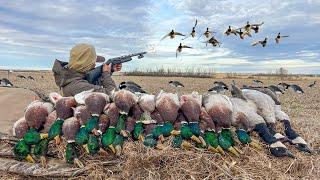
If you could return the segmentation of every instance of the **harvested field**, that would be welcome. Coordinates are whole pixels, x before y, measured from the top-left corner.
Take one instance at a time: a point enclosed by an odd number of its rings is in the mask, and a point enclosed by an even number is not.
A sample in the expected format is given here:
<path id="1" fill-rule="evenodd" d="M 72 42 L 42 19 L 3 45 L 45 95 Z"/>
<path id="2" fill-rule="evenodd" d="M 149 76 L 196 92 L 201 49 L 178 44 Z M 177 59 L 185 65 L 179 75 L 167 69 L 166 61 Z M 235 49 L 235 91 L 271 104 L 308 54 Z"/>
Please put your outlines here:
<path id="1" fill-rule="evenodd" d="M 255 76 L 254 78 L 260 79 L 267 85 L 281 82 L 294 83 L 299 85 L 305 89 L 305 94 L 299 94 L 289 91 L 280 96 L 282 103 L 283 110 L 288 113 L 292 121 L 293 128 L 297 130 L 308 143 L 313 151 L 312 155 L 305 154 L 300 152 L 291 145 L 286 144 L 290 151 L 296 155 L 297 159 L 285 158 L 277 158 L 271 155 L 265 147 L 261 150 L 256 150 L 246 146 L 239 145 L 244 153 L 239 159 L 228 155 L 222 156 L 218 154 L 214 154 L 204 150 L 196 149 L 189 150 L 173 149 L 168 145 L 164 150 L 156 150 L 147 148 L 142 145 L 135 142 L 127 142 L 124 146 L 124 154 L 120 157 L 116 157 L 112 155 L 105 157 L 97 155 L 93 157 L 85 156 L 80 158 L 86 165 L 86 170 L 78 177 L 83 179 L 87 178 L 102 179 L 110 178 L 121 179 L 229 179 L 320 179 L 320 124 L 319 120 L 320 112 L 320 86 L 310 89 L 306 87 L 316 78 L 304 77 L 299 77 L 281 80 L 276 77 L 261 77 Z M 149 93 L 156 93 L 161 89 L 174 92 L 176 90 L 168 85 L 169 80 L 178 80 L 184 84 L 186 88 L 178 89 L 179 93 L 185 93 L 196 91 L 202 93 L 207 91 L 213 84 L 214 80 L 221 80 L 229 84 L 233 80 L 222 76 L 216 76 L 216 78 L 198 78 L 131 76 L 120 76 L 114 76 L 114 80 L 118 83 L 125 80 L 129 80 L 134 81 L 139 84 Z M 21 87 L 30 87 L 38 89 L 45 93 L 55 91 L 59 92 L 59 88 L 55 85 L 53 77 L 50 72 L 29 72 L 14 72 L 10 74 L 9 79 L 14 85 Z M 9 173 L 2 171 L 0 173 L 2 179 L 15 179 L 26 178 L 23 176 Z M 238 85 L 247 84 L 252 84 L 252 80 L 245 76 L 240 76 L 235 79 Z M 6 132 L 11 128 L 1 114 L 0 120 L 1 132 Z M 17 78 L 18 74 L 26 76 L 32 75 L 36 81 Z M 0 70 L 0 78 L 7 77 L 6 72 Z M 58 153 L 60 158 L 63 158 L 61 148 L 57 148 Z M 24 109 L 14 109 L 22 114 Z M 6 144 L 1 143 L 1 148 Z M 259 140 L 256 134 L 255 139 Z"/>

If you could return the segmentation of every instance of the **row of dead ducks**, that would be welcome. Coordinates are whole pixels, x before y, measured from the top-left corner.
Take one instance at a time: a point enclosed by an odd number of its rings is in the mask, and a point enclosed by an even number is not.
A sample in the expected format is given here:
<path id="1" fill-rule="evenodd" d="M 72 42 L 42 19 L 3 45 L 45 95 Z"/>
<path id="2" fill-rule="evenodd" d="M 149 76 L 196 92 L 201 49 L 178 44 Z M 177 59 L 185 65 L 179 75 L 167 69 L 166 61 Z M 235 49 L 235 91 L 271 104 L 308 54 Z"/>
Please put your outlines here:
<path id="1" fill-rule="evenodd" d="M 224 33 L 224 35 L 235 35 L 235 36 L 239 35 L 240 39 L 244 39 L 246 36 L 251 37 L 252 37 L 251 32 L 253 29 L 254 33 L 258 33 L 260 28 L 264 23 L 265 22 L 254 24 L 250 24 L 249 20 L 247 23 L 242 27 L 238 28 L 234 28 L 230 26 L 228 28 Z M 187 35 L 185 35 L 172 29 L 172 30 L 161 39 L 162 40 L 166 39 L 168 37 L 173 40 L 176 36 L 183 36 L 182 40 L 184 40 L 190 37 L 195 38 L 196 36 L 196 29 L 197 23 L 198 21 L 196 20 L 195 24 L 192 28 L 191 32 Z M 203 36 L 208 39 L 203 43 L 206 43 L 206 47 L 209 43 L 210 44 L 215 47 L 218 46 L 220 47 L 221 42 L 215 38 L 213 34 L 217 32 L 215 32 L 210 30 L 208 26 L 205 31 L 197 38 L 199 39 Z M 252 42 L 251 46 L 257 46 L 255 45 L 261 44 L 262 47 L 265 47 L 267 45 L 268 37 L 266 37 L 262 40 L 259 40 Z M 176 50 L 176 58 L 179 52 L 180 54 L 184 48 L 193 48 L 187 45 L 182 45 L 182 43 L 180 43 Z M 275 36 L 275 40 L 276 44 L 280 43 L 281 39 L 289 37 L 288 35 L 283 35 L 282 36 L 280 32 Z"/>
<path id="2" fill-rule="evenodd" d="M 260 144 L 249 136 L 251 131 L 255 131 L 266 144 L 272 154 L 278 157 L 285 156 L 294 157 L 283 142 L 288 142 L 300 150 L 306 152 L 311 152 L 307 144 L 299 134 L 291 128 L 289 116 L 281 110 L 281 103 L 273 92 L 266 88 L 256 89 L 245 89 L 241 90 L 233 84 L 232 89 L 232 97 L 210 93 L 202 95 L 195 92 L 179 96 L 173 93 L 167 93 L 162 91 L 156 95 L 148 94 L 135 94 L 126 90 L 115 91 L 109 96 L 105 94 L 96 92 L 83 92 L 73 97 L 63 97 L 56 93 L 50 93 L 50 102 L 34 101 L 26 108 L 25 115 L 14 124 L 13 131 L 16 136 L 21 139 L 15 146 L 13 150 L 17 159 L 35 162 L 34 157 L 40 158 L 41 163 L 45 165 L 49 142 L 54 141 L 59 144 L 62 136 L 66 141 L 65 154 L 66 162 L 82 167 L 83 165 L 79 159 L 79 152 L 85 152 L 92 155 L 98 153 L 106 154 L 110 152 L 120 155 L 124 141 L 131 139 L 141 141 L 145 146 L 162 149 L 164 141 L 170 141 L 174 148 L 190 148 L 194 147 L 206 149 L 209 151 L 224 154 L 228 152 L 238 157 L 243 153 L 236 145 L 235 136 L 244 145 L 249 145 L 260 150 Z M 275 130 L 276 121 L 285 126 L 284 136 Z M 233 132 L 231 127 L 235 127 L 235 133 Z"/>

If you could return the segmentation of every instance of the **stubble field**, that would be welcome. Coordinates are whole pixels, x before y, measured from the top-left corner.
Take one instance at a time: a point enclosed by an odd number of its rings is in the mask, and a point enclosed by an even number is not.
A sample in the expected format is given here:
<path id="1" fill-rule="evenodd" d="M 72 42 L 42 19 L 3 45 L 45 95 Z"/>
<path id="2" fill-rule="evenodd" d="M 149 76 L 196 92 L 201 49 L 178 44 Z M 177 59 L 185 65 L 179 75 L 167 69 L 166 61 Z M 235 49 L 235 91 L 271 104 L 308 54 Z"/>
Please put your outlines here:
<path id="1" fill-rule="evenodd" d="M 320 86 L 311 89 L 306 87 L 316 78 L 301 77 L 282 80 L 276 77 L 259 77 L 254 77 L 261 80 L 267 85 L 274 84 L 281 82 L 294 83 L 299 85 L 305 89 L 305 94 L 299 94 L 289 91 L 280 96 L 283 110 L 288 113 L 291 118 L 293 127 L 306 140 L 313 151 L 312 155 L 305 154 L 300 152 L 291 145 L 286 144 L 290 151 L 296 155 L 297 159 L 287 158 L 278 158 L 271 156 L 264 144 L 260 140 L 263 150 L 252 149 L 251 147 L 239 145 L 244 153 L 239 159 L 228 155 L 213 154 L 204 150 L 196 149 L 189 150 L 173 149 L 169 146 L 162 150 L 157 150 L 146 148 L 142 145 L 135 142 L 131 142 L 125 143 L 122 157 L 116 157 L 112 155 L 105 157 L 97 155 L 93 157 L 86 156 L 82 157 L 87 169 L 79 178 L 96 178 L 100 179 L 111 178 L 136 179 L 240 179 L 320 179 L 320 124 L 319 120 L 320 110 Z M 221 76 L 213 78 L 188 78 L 174 77 L 122 76 L 113 76 L 116 83 L 128 80 L 134 81 L 142 86 L 148 93 L 156 93 L 162 89 L 171 92 L 178 91 L 167 84 L 171 80 L 177 80 L 183 83 L 186 87 L 178 90 L 179 93 L 189 93 L 193 91 L 197 91 L 203 93 L 213 86 L 213 81 L 218 80 L 230 84 L 232 79 Z M 52 73 L 36 71 L 34 72 L 14 72 L 10 74 L 9 79 L 15 85 L 21 87 L 31 87 L 39 90 L 45 93 L 54 92 L 60 92 L 59 88 L 55 85 Z M 239 87 L 243 84 L 251 85 L 253 81 L 246 76 L 233 77 Z M 22 176 L 0 172 L 3 178 L 23 178 Z M 17 78 L 18 73 L 25 76 L 32 75 L 36 81 Z M 0 70 L 0 78 L 7 77 L 6 72 Z M 115 162 L 111 165 L 106 165 L 105 161 L 110 161 Z M 254 133 L 254 139 L 259 139 Z M 15 111 L 20 111 L 23 115 L 23 109 Z M 280 125 L 277 130 L 281 130 Z"/>

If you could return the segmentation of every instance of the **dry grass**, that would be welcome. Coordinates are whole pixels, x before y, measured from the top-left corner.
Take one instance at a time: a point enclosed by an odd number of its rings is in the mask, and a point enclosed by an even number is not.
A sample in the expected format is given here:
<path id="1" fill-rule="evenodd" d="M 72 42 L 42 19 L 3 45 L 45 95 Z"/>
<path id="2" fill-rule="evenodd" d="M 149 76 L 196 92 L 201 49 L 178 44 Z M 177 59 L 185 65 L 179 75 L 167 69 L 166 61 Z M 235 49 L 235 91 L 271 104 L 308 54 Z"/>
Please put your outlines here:
<path id="1" fill-rule="evenodd" d="M 278 158 L 271 156 L 267 149 L 260 150 L 256 150 L 249 147 L 240 147 L 245 154 L 238 158 L 232 157 L 227 155 L 223 156 L 198 149 L 188 150 L 176 150 L 168 146 L 163 150 L 156 150 L 147 148 L 142 145 L 135 142 L 129 142 L 124 145 L 124 154 L 120 157 L 116 157 L 112 155 L 105 157 L 97 155 L 92 157 L 86 156 L 81 158 L 87 166 L 88 170 L 81 176 L 77 178 L 86 179 L 104 179 L 108 178 L 117 179 L 320 179 L 320 125 L 319 121 L 320 109 L 320 85 L 312 89 L 305 88 L 314 78 L 300 76 L 289 80 L 283 80 L 286 82 L 299 84 L 306 89 L 303 95 L 288 92 L 280 96 L 283 104 L 283 109 L 288 113 L 291 118 L 293 126 L 309 144 L 314 151 L 313 155 L 308 155 L 300 152 L 292 146 L 288 144 L 288 148 L 297 156 L 297 159 L 283 158 Z M 152 93 L 157 92 L 161 89 L 168 91 L 176 91 L 167 84 L 169 80 L 177 80 L 183 83 L 186 87 L 180 90 L 181 93 L 186 93 L 194 91 L 205 92 L 212 86 L 213 81 L 222 80 L 230 84 L 232 79 L 228 79 L 224 76 L 216 76 L 217 79 L 209 78 L 158 77 L 119 76 L 115 76 L 114 79 L 118 83 L 124 80 L 131 80 L 136 82 L 142 86 L 145 90 Z M 10 80 L 15 84 L 19 86 L 32 86 L 41 89 L 46 92 L 59 91 L 55 84 L 51 73 L 47 72 L 26 72 L 20 73 L 14 72 L 11 76 Z M 283 81 L 272 77 L 267 77 L 254 77 L 262 80 L 267 84 L 273 84 Z M 18 79 L 14 76 L 18 74 L 35 76 L 36 82 Z M 247 79 L 242 76 L 235 79 L 239 85 L 246 84 L 251 84 L 252 79 Z M 1 179 L 24 178 L 16 175 L 1 172 Z M 5 77 L 5 73 L 0 73 L 0 77 Z M 109 161 L 118 163 L 110 165 Z"/>

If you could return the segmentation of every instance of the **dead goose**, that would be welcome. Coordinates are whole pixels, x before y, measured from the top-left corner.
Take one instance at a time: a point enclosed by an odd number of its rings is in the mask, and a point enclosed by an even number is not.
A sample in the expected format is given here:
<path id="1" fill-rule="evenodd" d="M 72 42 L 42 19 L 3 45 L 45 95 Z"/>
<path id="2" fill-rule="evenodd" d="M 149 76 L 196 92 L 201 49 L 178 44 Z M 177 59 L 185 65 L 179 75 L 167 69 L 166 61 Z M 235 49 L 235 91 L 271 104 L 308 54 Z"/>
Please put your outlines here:
<path id="1" fill-rule="evenodd" d="M 191 47 L 186 45 L 182 45 L 182 43 L 180 43 L 176 50 L 176 59 L 178 55 L 178 53 L 181 53 L 183 48 L 193 48 Z"/>
<path id="2" fill-rule="evenodd" d="M 261 47 L 265 47 L 267 43 L 267 39 L 268 39 L 266 36 L 264 40 L 262 40 L 256 41 L 251 44 L 252 46 L 256 46 L 256 45 L 260 44 L 263 46 Z"/>
<path id="3" fill-rule="evenodd" d="M 290 37 L 287 35 L 283 36 L 279 34 L 281 33 L 279 32 L 275 39 L 275 40 L 277 44 L 281 42 L 279 41 L 283 38 Z"/>
<path id="4" fill-rule="evenodd" d="M 254 78 L 253 83 L 258 84 L 262 84 L 264 83 L 260 80 L 255 79 Z"/>
<path id="5" fill-rule="evenodd" d="M 267 87 L 269 89 L 275 93 L 278 94 L 284 94 L 284 91 L 279 88 L 279 87 L 275 85 L 271 85 Z"/>
<path id="6" fill-rule="evenodd" d="M 122 85 L 132 85 L 137 87 L 140 88 L 142 87 L 136 83 L 132 81 L 124 81 L 120 83 L 119 86 L 120 87 Z"/>
<path id="7" fill-rule="evenodd" d="M 175 37 L 175 36 L 179 35 L 180 36 L 186 36 L 181 33 L 177 32 L 176 32 L 173 30 L 167 34 L 162 38 L 160 39 L 162 40 L 168 37 L 170 37 L 170 39 L 174 39 Z"/>
<path id="8" fill-rule="evenodd" d="M 278 157 L 285 156 L 294 157 L 292 153 L 287 149 L 285 145 L 281 143 L 278 139 L 271 134 L 263 117 L 257 113 L 257 107 L 254 102 L 250 100 L 245 98 L 243 92 L 239 88 L 232 84 L 232 96 L 231 101 L 233 105 L 233 117 L 234 117 L 232 122 L 233 126 L 242 128 L 246 131 L 241 131 L 243 132 L 252 130 L 258 132 L 259 136 L 269 145 L 270 150 L 272 154 Z M 249 139 L 247 138 L 242 139 L 246 142 Z"/>

